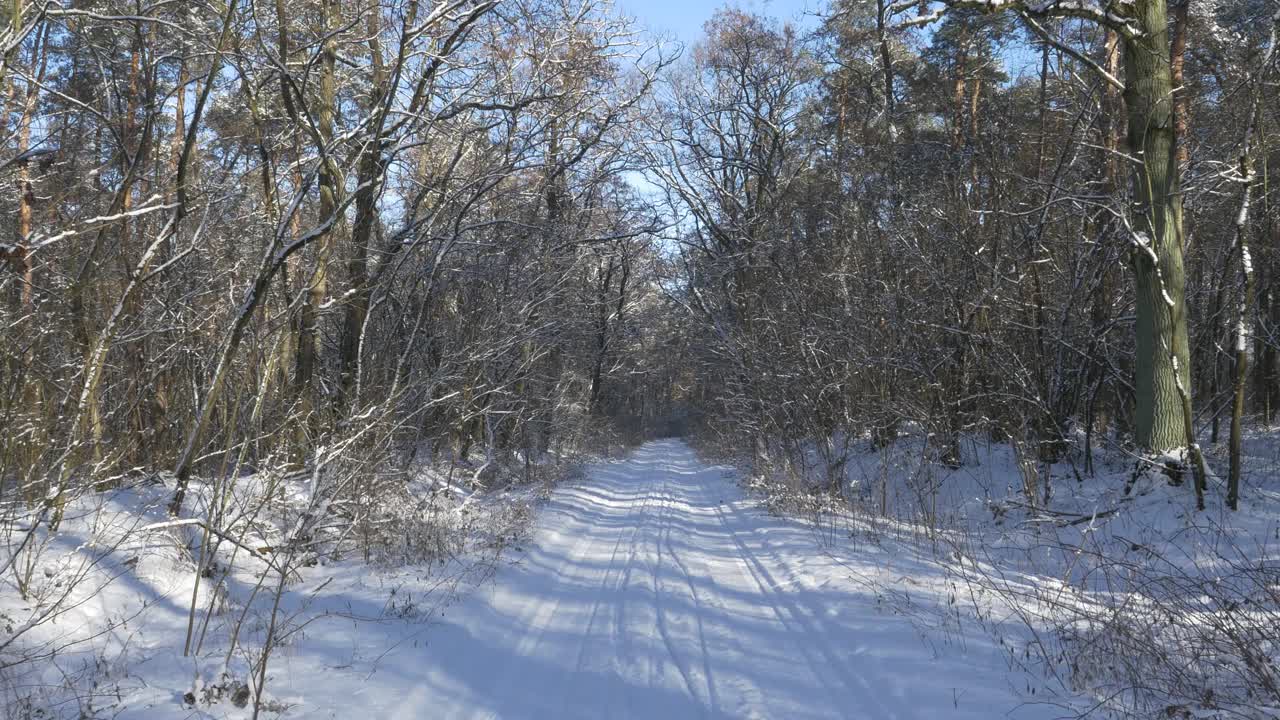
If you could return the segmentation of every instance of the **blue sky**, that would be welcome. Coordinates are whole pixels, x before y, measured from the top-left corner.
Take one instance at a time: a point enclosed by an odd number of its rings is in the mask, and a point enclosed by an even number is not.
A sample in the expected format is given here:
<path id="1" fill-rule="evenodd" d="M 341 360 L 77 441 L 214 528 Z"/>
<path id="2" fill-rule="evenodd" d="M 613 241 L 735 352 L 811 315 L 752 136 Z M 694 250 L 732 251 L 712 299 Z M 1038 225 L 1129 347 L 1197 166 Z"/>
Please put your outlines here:
<path id="1" fill-rule="evenodd" d="M 826 10 L 827 0 L 613 0 L 618 10 L 637 19 L 642 27 L 657 33 L 668 33 L 685 45 L 692 45 L 701 38 L 703 24 L 721 7 L 730 6 L 760 14 L 788 20 L 799 20 L 802 27 L 811 28 L 816 25 L 814 13 Z M 1012 77 L 1037 73 L 1039 66 L 1039 54 L 1015 42 L 1005 53 L 1006 71 Z"/>
<path id="2" fill-rule="evenodd" d="M 703 23 L 719 8 L 727 4 L 744 10 L 785 19 L 795 19 L 807 12 L 821 10 L 825 5 L 825 0 L 738 0 L 728 3 L 721 0 L 615 0 L 618 8 L 627 14 L 636 17 L 642 26 L 657 32 L 670 32 L 681 42 L 692 45 L 701 35 Z"/>

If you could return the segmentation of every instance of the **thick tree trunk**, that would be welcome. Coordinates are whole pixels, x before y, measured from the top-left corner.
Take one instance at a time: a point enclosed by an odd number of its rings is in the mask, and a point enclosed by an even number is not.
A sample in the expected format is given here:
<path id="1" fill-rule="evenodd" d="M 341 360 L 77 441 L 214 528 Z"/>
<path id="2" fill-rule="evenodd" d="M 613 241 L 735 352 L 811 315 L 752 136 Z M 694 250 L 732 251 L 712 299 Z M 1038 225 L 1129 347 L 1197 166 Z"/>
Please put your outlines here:
<path id="1" fill-rule="evenodd" d="M 1165 0 L 1142 0 L 1135 6 L 1135 18 L 1145 32 L 1124 40 L 1126 76 L 1125 98 L 1128 118 L 1127 139 L 1129 154 L 1140 161 L 1133 178 L 1133 229 L 1138 246 L 1133 256 L 1137 309 L 1135 381 L 1137 398 L 1135 441 L 1140 448 L 1156 453 L 1188 445 L 1189 436 L 1184 405 L 1190 398 L 1190 366 L 1184 291 L 1180 188 L 1176 152 L 1170 53 Z"/>

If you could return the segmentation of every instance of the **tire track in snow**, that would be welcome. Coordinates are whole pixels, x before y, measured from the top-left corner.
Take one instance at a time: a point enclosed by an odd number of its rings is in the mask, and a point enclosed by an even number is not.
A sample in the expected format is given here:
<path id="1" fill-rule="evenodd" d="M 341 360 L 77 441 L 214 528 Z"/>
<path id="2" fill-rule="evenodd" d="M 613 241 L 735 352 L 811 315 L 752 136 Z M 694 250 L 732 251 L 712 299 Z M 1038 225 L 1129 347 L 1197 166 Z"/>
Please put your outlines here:
<path id="1" fill-rule="evenodd" d="M 654 596 L 654 606 L 657 622 L 657 628 L 672 662 L 681 676 L 691 698 L 697 701 L 704 711 L 708 708 L 708 703 L 703 701 L 697 689 L 695 678 L 696 671 L 691 668 L 687 660 L 683 659 L 677 649 L 677 644 L 673 642 L 667 620 L 667 614 L 663 601 L 663 592 L 661 584 L 661 572 L 663 556 L 663 536 L 662 531 L 669 532 L 671 505 L 664 470 L 663 492 L 664 498 L 660 504 L 661 510 L 660 517 L 664 519 L 663 528 L 654 538 L 655 561 L 650 566 Z"/>
<path id="2" fill-rule="evenodd" d="M 624 677 L 621 665 L 621 657 L 631 657 L 629 634 L 618 631 L 617 618 L 626 602 L 625 584 L 629 582 L 632 567 L 635 563 L 637 551 L 636 539 L 652 520 L 650 509 L 655 499 L 654 489 L 650 486 L 636 510 L 630 510 L 632 503 L 628 502 L 628 516 L 640 515 L 641 521 L 635 524 L 630 533 L 620 530 L 610 556 L 609 562 L 594 597 L 594 605 L 583 636 L 580 641 L 575 667 L 575 673 L 581 673 L 587 670 L 587 662 L 593 639 L 595 629 L 602 607 L 610 604 L 614 610 L 614 625 L 608 638 L 615 643 L 615 651 L 609 658 L 609 670 L 619 677 Z M 625 546 L 627 550 L 625 563 L 619 563 L 617 559 Z M 624 642 L 623 652 L 618 652 L 617 641 L 621 638 Z M 611 593 L 616 595 L 616 601 L 608 604 L 607 599 Z M 569 703 L 574 693 L 565 693 L 565 704 Z"/>
<path id="3" fill-rule="evenodd" d="M 639 451 L 628 460 L 603 467 L 592 479 L 559 490 L 543 511 L 524 563 L 498 575 L 494 594 L 476 599 L 471 612 L 451 612 L 454 646 L 432 651 L 437 658 L 453 653 L 478 659 L 455 666 L 446 661 L 431 671 L 431 690 L 409 703 L 438 717 L 562 720 L 639 717 L 658 720 L 764 718 L 891 718 L 905 720 L 921 716 L 915 708 L 877 693 L 891 671 L 849 656 L 835 643 L 861 644 L 857 628 L 823 614 L 824 608 L 851 604 L 871 614 L 857 593 L 815 587 L 805 572 L 804 531 L 743 508 L 738 490 L 715 469 L 703 466 L 683 444 L 663 444 Z"/>
<path id="4" fill-rule="evenodd" d="M 779 621 L 793 637 L 794 644 L 800 650 L 816 679 L 820 682 L 843 717 L 851 718 L 847 704 L 841 701 L 856 696 L 858 700 L 876 709 L 876 717 L 890 717 L 895 715 L 860 684 L 856 688 L 847 678 L 856 678 L 857 674 L 837 654 L 808 616 L 798 610 L 794 601 L 783 591 L 756 554 L 749 549 L 729 522 L 721 506 L 717 504 L 713 507 L 726 535 L 736 547 L 739 565 L 753 582 Z M 810 648 L 815 649 L 827 664 L 819 663 Z M 837 670 L 834 679 L 828 678 L 827 667 Z"/>
<path id="5" fill-rule="evenodd" d="M 820 640 L 820 647 L 844 672 L 844 677 L 857 683 L 864 696 L 871 699 L 874 705 L 886 716 L 908 720 L 917 717 L 917 712 L 906 706 L 894 712 L 880 701 L 875 689 L 867 679 L 865 674 L 853 668 L 826 639 L 828 634 L 821 630 L 828 622 L 821 609 L 814 606 L 805 578 L 774 551 L 769 538 L 756 527 L 750 527 L 745 534 L 759 538 L 761 548 L 771 563 L 782 570 L 787 576 L 786 583 L 778 583 L 760 558 L 760 554 L 746 548 L 743 553 L 744 557 L 755 563 L 769 584 L 769 588 L 777 597 L 785 597 L 789 603 L 788 609 L 804 625 L 805 629 Z M 790 592 L 783 590 L 784 586 L 797 587 L 800 592 Z M 735 539 L 738 535 L 737 531 L 732 531 Z M 818 587 L 829 584 L 829 580 Z"/>
<path id="6" fill-rule="evenodd" d="M 720 713 L 720 702 L 716 690 L 710 655 L 707 647 L 706 630 L 701 610 L 706 607 L 699 595 L 688 568 L 671 542 L 669 525 L 663 540 L 666 545 L 669 555 L 680 572 L 689 590 L 689 596 L 695 609 L 694 616 L 697 628 L 709 709 L 714 713 Z M 724 611 L 723 603 L 716 603 L 715 608 Z"/>
<path id="7" fill-rule="evenodd" d="M 537 602 L 530 613 L 520 618 L 521 622 L 515 623 L 525 628 L 511 654 L 495 677 L 492 687 L 499 688 L 508 685 L 515 667 L 523 658 L 532 657 L 534 651 L 541 643 L 565 600 L 566 593 L 556 595 L 554 602 Z M 556 566 L 556 574 L 562 577 L 570 576 L 563 570 L 576 564 L 583 557 L 585 549 L 596 542 L 596 536 L 583 531 L 569 546 Z M 549 554 L 557 549 L 558 541 L 565 535 L 561 532 L 557 532 L 546 542 L 539 543 L 537 552 Z M 509 712 L 516 709 L 508 707 L 513 698 L 508 698 L 508 702 L 504 704 L 498 712 L 489 716 L 493 718 L 514 717 Z M 562 503 L 559 514 L 570 516 L 568 504 Z M 529 560 L 535 553 L 529 552 L 524 559 Z M 525 572 L 533 572 L 532 568 L 526 568 Z"/>
<path id="8" fill-rule="evenodd" d="M 621 583 L 615 582 L 634 561 L 636 553 L 635 539 L 648 524 L 650 520 L 649 508 L 654 500 L 654 493 L 651 488 L 637 510 L 629 514 L 641 516 L 644 521 L 636 524 L 629 535 L 621 531 L 611 553 L 609 562 L 596 593 L 595 600 L 575 667 L 575 671 L 582 672 L 585 667 L 585 657 L 601 607 L 605 604 L 603 600 L 609 590 L 618 591 Z M 625 542 L 628 548 L 628 557 L 625 565 L 618 565 L 618 556 Z"/>

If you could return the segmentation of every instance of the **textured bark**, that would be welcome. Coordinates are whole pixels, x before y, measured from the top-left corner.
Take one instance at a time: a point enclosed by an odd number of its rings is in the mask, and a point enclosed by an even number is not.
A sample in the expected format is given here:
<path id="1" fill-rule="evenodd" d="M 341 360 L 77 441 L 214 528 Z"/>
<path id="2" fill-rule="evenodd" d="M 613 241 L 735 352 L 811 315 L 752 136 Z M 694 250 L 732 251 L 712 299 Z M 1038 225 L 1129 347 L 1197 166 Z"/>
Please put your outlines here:
<path id="1" fill-rule="evenodd" d="M 1135 382 L 1137 399 L 1135 441 L 1138 446 L 1153 453 L 1188 446 L 1189 430 L 1183 405 L 1189 400 L 1190 386 L 1189 346 L 1184 292 L 1185 278 L 1182 247 L 1181 201 L 1175 137 L 1169 43 L 1165 0 L 1139 0 L 1133 9 L 1143 34 L 1126 37 L 1123 44 L 1126 76 L 1127 144 L 1130 155 L 1141 160 L 1133 177 L 1132 225 L 1138 247 L 1133 254 L 1137 309 Z"/>

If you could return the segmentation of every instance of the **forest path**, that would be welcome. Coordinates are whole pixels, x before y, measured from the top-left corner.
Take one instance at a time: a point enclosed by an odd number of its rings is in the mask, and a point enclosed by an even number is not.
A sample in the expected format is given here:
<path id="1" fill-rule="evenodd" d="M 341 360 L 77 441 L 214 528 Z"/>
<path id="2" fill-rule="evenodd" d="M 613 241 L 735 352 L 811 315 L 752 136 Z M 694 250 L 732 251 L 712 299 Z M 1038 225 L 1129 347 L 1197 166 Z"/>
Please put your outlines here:
<path id="1" fill-rule="evenodd" d="M 934 643 L 878 602 L 876 596 L 850 578 L 849 566 L 819 551 L 813 533 L 803 525 L 763 514 L 740 490 L 727 468 L 703 465 L 685 443 L 671 440 L 649 443 L 622 461 L 592 466 L 585 481 L 558 490 L 541 512 L 532 541 L 512 564 L 500 568 L 494 581 L 453 607 L 425 634 L 421 665 L 395 663 L 408 676 L 420 668 L 421 678 L 404 677 L 396 698 L 377 695 L 378 717 L 501 718 L 649 718 L 659 720 L 686 718 L 860 718 L 1001 717 L 1019 702 L 1007 688 L 1008 674 L 996 653 L 986 652 L 981 662 L 940 656 Z"/>

